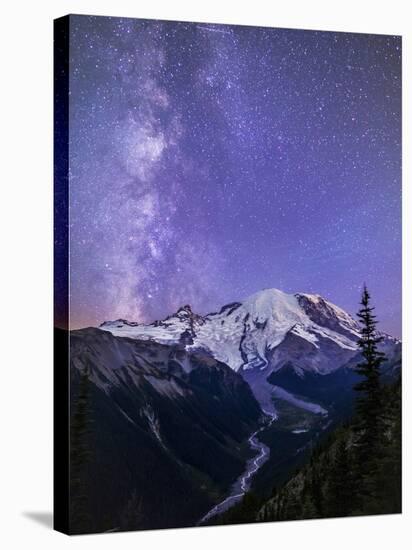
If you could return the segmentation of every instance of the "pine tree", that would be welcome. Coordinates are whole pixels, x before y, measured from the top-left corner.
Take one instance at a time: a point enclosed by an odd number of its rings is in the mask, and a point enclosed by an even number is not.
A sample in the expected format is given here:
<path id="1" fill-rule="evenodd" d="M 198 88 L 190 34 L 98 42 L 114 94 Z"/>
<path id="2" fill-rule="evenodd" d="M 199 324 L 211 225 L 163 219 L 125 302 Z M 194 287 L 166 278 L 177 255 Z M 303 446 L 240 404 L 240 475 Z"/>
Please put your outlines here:
<path id="1" fill-rule="evenodd" d="M 294 487 L 289 487 L 285 492 L 285 498 L 283 502 L 281 519 L 292 520 L 300 519 L 302 516 L 302 505 L 300 495 Z"/>
<path id="2" fill-rule="evenodd" d="M 402 440 L 401 427 L 401 380 L 400 377 L 392 386 L 388 387 L 385 397 L 388 411 L 387 416 L 387 442 L 384 454 L 379 465 L 380 469 L 379 476 L 379 497 L 380 505 L 379 512 L 386 513 L 397 513 L 401 512 L 402 502 L 402 449 L 401 444 Z"/>
<path id="3" fill-rule="evenodd" d="M 315 508 L 319 517 L 321 517 L 323 514 L 324 501 L 322 489 L 322 478 L 321 474 L 316 467 L 313 467 L 311 476 L 310 480 L 312 500 Z"/>
<path id="4" fill-rule="evenodd" d="M 337 444 L 335 454 L 329 470 L 329 475 L 327 495 L 327 515 L 339 517 L 350 515 L 353 507 L 353 495 L 356 489 L 353 476 L 351 456 L 347 444 L 346 438 L 343 435 Z"/>
<path id="5" fill-rule="evenodd" d="M 89 373 L 89 368 L 87 367 L 80 373 L 80 380 L 78 386 L 78 392 L 72 406 L 73 412 L 70 427 L 70 508 L 71 530 L 77 533 L 85 532 L 90 529 L 90 522 L 91 520 L 89 494 L 87 480 L 87 467 L 91 460 L 92 455 L 89 444 L 89 436 L 91 432 L 90 388 Z"/>
<path id="6" fill-rule="evenodd" d="M 121 530 L 135 530 L 142 529 L 144 525 L 144 519 L 143 510 L 142 499 L 137 496 L 136 490 L 133 490 L 130 497 L 127 502 L 119 517 L 118 522 L 121 526 Z"/>
<path id="7" fill-rule="evenodd" d="M 365 285 L 362 295 L 361 306 L 358 315 L 361 326 L 361 337 L 357 342 L 364 360 L 356 366 L 355 370 L 362 378 L 353 388 L 359 393 L 356 402 L 356 418 L 355 431 L 357 435 L 355 440 L 356 458 L 356 464 L 360 481 L 359 493 L 363 503 L 360 507 L 365 508 L 366 502 L 371 503 L 376 496 L 377 491 L 376 482 L 376 476 L 379 458 L 382 453 L 384 445 L 384 426 L 381 375 L 381 365 L 386 359 L 384 354 L 377 347 L 383 338 L 377 334 L 376 326 L 377 324 L 376 317 L 373 313 L 374 309 L 370 304 L 370 295 Z"/>
<path id="8" fill-rule="evenodd" d="M 311 497 L 307 495 L 303 501 L 302 515 L 302 519 L 311 519 L 320 518 L 319 513 Z"/>

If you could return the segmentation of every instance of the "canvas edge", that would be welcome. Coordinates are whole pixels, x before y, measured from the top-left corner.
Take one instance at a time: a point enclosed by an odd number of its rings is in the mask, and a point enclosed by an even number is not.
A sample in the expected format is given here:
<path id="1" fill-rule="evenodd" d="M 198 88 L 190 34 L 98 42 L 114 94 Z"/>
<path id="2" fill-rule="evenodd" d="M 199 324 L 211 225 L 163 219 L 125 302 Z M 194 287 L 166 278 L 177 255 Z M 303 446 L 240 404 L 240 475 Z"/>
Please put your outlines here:
<path id="1" fill-rule="evenodd" d="M 70 535 L 69 506 L 70 494 L 69 475 L 69 334 L 68 330 L 69 322 L 69 193 L 68 171 L 69 167 L 69 37 L 70 15 L 53 20 L 54 46 L 54 150 L 53 154 L 54 164 L 54 254 L 53 262 L 54 294 L 53 381 L 54 396 L 53 401 L 53 462 L 54 466 L 53 485 L 53 529 Z"/>

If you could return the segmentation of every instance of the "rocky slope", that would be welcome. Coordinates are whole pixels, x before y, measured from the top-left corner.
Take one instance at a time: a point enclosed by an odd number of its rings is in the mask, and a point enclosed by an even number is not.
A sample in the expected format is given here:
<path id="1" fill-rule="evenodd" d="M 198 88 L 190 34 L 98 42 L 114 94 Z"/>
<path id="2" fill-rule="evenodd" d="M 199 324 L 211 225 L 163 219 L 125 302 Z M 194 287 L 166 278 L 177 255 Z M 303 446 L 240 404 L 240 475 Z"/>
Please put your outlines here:
<path id="1" fill-rule="evenodd" d="M 76 456 L 86 456 L 77 469 L 88 498 L 84 517 L 72 526 L 72 532 L 165 527 L 175 527 L 193 524 L 223 495 L 243 470 L 246 462 L 252 454 L 247 441 L 250 434 L 258 429 L 265 418 L 250 389 L 241 376 L 222 363 L 201 351 L 188 354 L 181 345 L 164 346 L 155 342 L 120 338 L 100 329 L 82 329 L 70 333 L 72 440 L 77 449 Z"/>
<path id="2" fill-rule="evenodd" d="M 350 364 L 358 354 L 357 341 L 360 334 L 360 326 L 352 317 L 340 308 L 318 295 L 302 294 L 288 294 L 276 289 L 267 289 L 253 295 L 241 302 L 231 303 L 222 307 L 220 311 L 202 316 L 193 312 L 189 305 L 182 307 L 174 314 L 163 320 L 147 325 L 121 320 L 105 322 L 100 327 L 117 336 L 153 341 L 166 344 L 181 344 L 189 351 L 204 350 L 242 375 L 249 384 L 262 407 L 274 413 L 273 397 L 284 399 L 320 414 L 325 414 L 327 410 L 318 403 L 309 401 L 304 391 L 295 395 L 294 385 L 289 383 L 287 389 L 277 381 L 287 373 L 289 381 L 296 380 L 296 385 L 303 389 L 300 381 L 306 377 L 310 379 L 327 376 Z M 391 361 L 396 362 L 400 354 L 400 342 L 385 334 L 383 346 Z M 280 378 L 275 373 L 282 373 Z"/>

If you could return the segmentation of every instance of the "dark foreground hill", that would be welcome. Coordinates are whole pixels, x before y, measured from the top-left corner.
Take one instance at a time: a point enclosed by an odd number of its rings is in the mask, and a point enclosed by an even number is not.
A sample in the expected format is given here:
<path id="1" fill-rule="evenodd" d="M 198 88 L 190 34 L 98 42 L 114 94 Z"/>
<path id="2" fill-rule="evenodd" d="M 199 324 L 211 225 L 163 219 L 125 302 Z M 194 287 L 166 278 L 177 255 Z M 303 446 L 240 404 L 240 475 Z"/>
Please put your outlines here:
<path id="1" fill-rule="evenodd" d="M 71 441 L 72 461 L 71 484 L 71 531 L 75 533 L 130 529 L 192 526 L 226 491 L 240 473 L 251 454 L 247 441 L 248 435 L 257 429 L 262 419 L 262 412 L 249 387 L 242 377 L 224 364 L 203 353 L 188 355 L 182 347 L 118 338 L 100 329 L 84 329 L 70 333 L 71 392 Z"/>

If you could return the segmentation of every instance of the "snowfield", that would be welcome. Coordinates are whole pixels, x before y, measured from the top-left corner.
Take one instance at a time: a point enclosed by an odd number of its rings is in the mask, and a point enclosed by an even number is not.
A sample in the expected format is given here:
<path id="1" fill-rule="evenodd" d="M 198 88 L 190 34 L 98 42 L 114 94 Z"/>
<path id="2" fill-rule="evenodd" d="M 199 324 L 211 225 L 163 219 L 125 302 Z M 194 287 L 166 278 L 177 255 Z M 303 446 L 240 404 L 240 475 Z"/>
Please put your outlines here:
<path id="1" fill-rule="evenodd" d="M 189 350 L 199 348 L 207 350 L 217 359 L 227 364 L 236 371 L 254 369 L 265 370 L 269 364 L 271 352 L 289 337 L 295 336 L 299 340 L 303 340 L 311 348 L 311 352 L 315 354 L 325 343 L 353 353 L 357 350 L 356 342 L 359 337 L 359 328 L 356 321 L 340 308 L 317 295 L 303 294 L 288 294 L 276 289 L 268 289 L 256 293 L 240 303 L 229 304 L 216 313 L 201 316 L 193 313 L 189 305 L 180 308 L 177 313 L 161 321 L 146 325 L 121 320 L 105 322 L 99 328 L 109 331 L 116 336 L 155 341 L 164 344 L 176 344 L 182 341 L 182 337 L 186 337 L 185 347 Z M 334 363 L 327 370 L 341 365 Z"/>

